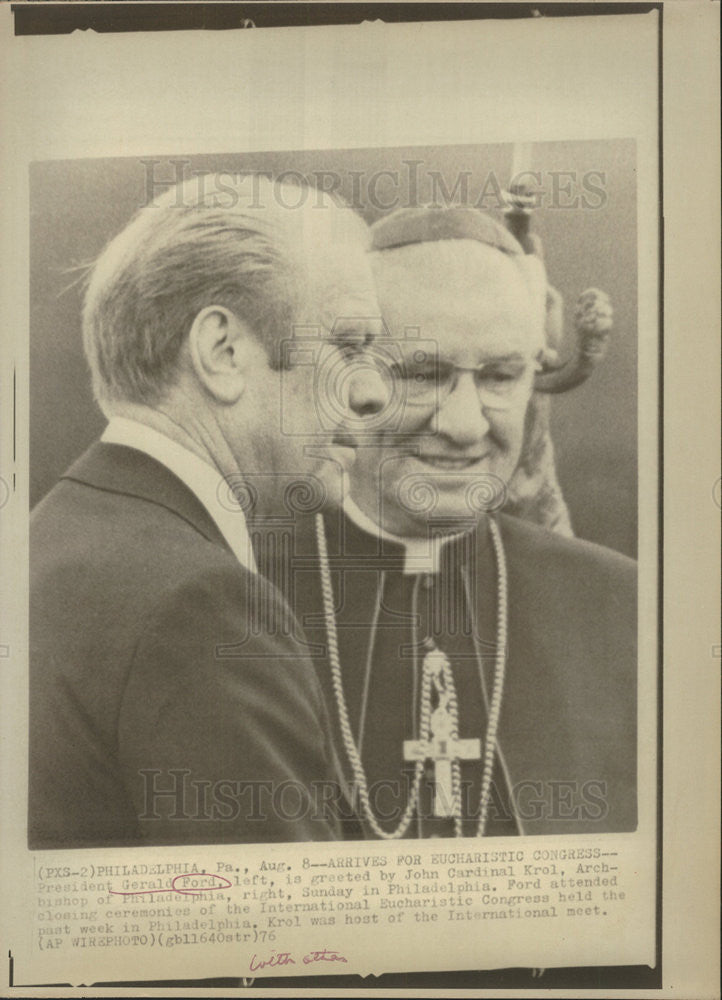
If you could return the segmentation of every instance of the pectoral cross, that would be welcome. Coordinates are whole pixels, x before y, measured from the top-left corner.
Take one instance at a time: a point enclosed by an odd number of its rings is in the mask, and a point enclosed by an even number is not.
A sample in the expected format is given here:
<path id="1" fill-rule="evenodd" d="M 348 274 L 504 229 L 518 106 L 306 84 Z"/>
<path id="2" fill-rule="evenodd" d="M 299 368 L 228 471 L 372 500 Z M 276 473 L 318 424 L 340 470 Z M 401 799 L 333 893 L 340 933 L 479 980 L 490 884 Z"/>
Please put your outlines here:
<path id="1" fill-rule="evenodd" d="M 481 755 L 481 746 L 479 738 L 461 739 L 453 733 L 454 723 L 449 707 L 449 695 L 440 692 L 439 705 L 431 714 L 429 739 L 411 740 L 404 741 L 404 760 L 416 762 L 430 760 L 434 766 L 434 817 L 453 817 L 455 813 L 452 774 L 452 766 L 455 761 L 464 760 L 479 760 Z"/>

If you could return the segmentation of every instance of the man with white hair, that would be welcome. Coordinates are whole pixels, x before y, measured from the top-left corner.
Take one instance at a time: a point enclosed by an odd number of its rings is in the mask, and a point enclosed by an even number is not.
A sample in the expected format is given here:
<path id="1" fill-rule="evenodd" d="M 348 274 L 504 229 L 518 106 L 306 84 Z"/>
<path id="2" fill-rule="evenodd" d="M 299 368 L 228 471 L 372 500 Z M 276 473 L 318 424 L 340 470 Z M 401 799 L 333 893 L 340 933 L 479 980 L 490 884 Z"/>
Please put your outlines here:
<path id="1" fill-rule="evenodd" d="M 103 437 L 78 460 L 32 513 L 31 527 L 29 844 L 33 849 L 116 845 L 333 839 L 337 834 L 333 820 L 314 800 L 314 787 L 338 780 L 325 706 L 317 677 L 277 590 L 258 575 L 244 514 L 287 515 L 297 493 L 313 508 L 338 497 L 339 470 L 348 465 L 351 450 L 331 440 L 337 428 L 318 419 L 323 411 L 342 420 L 344 406 L 361 418 L 383 405 L 383 387 L 371 367 L 353 368 L 355 354 L 375 333 L 378 309 L 365 246 L 367 228 L 347 207 L 315 191 L 300 204 L 296 193 L 263 177 L 202 177 L 172 190 L 140 212 L 100 255 L 84 297 L 83 335 L 97 400 L 109 422 Z M 343 372 L 343 393 L 324 411 L 315 395 L 316 370 L 326 364 Z"/>
<path id="2" fill-rule="evenodd" d="M 314 657 L 324 683 L 347 777 L 357 790 L 353 808 L 360 827 L 347 824 L 347 835 L 381 838 L 623 832 L 636 827 L 636 564 L 621 555 L 500 513 L 521 454 L 527 412 L 543 344 L 547 289 L 542 261 L 525 251 L 503 225 L 476 209 L 403 208 L 374 224 L 372 262 L 381 308 L 390 336 L 371 345 L 386 360 L 391 398 L 383 417 L 360 438 L 343 512 L 318 513 L 304 543 L 318 565 L 289 596 L 309 639 L 322 651 Z"/>

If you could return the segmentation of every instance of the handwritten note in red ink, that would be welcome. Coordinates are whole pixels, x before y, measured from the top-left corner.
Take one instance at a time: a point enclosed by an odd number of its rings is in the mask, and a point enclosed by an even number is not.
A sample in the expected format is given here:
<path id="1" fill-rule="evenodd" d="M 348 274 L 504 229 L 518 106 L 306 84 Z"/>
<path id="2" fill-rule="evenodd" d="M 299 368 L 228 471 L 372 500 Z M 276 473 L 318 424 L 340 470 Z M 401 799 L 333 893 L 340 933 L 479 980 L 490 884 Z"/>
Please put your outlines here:
<path id="1" fill-rule="evenodd" d="M 266 959 L 259 959 L 255 953 L 250 962 L 250 968 L 251 972 L 266 968 L 279 967 L 298 964 L 290 952 L 274 952 Z M 302 963 L 308 965 L 320 962 L 339 962 L 346 963 L 347 959 L 335 951 L 324 949 L 311 951 L 303 956 Z"/>

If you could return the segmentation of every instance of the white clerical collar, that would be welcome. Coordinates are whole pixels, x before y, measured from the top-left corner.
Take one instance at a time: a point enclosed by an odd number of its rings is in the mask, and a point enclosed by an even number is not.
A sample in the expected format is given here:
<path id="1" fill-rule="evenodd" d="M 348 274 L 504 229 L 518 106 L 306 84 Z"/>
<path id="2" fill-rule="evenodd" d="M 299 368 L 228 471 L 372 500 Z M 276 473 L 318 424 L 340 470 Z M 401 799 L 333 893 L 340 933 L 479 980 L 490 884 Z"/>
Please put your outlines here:
<path id="1" fill-rule="evenodd" d="M 377 524 L 360 509 L 346 492 L 343 502 L 344 514 L 360 529 L 373 537 L 381 538 L 404 548 L 405 557 L 403 573 L 412 575 L 422 573 L 438 573 L 440 568 L 440 559 L 443 546 L 464 533 L 420 537 L 402 537 L 391 534 Z"/>
<path id="2" fill-rule="evenodd" d="M 141 451 L 158 461 L 173 473 L 195 494 L 215 523 L 235 556 L 244 567 L 253 572 L 257 570 L 244 513 L 240 506 L 231 508 L 233 501 L 232 490 L 223 490 L 223 504 L 219 497 L 220 472 L 191 451 L 152 427 L 134 420 L 122 417 L 112 417 L 101 438 L 102 442 L 121 445 Z"/>

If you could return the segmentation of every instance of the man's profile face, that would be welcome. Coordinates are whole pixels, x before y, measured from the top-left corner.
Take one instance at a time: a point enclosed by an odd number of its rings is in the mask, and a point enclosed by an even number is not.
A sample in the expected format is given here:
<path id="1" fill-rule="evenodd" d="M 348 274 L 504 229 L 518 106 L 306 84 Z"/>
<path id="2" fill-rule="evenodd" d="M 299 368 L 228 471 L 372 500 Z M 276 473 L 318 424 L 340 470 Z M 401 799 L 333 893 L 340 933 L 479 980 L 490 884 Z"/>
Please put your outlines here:
<path id="1" fill-rule="evenodd" d="M 531 391 L 539 336 L 526 286 L 514 263 L 505 254 L 475 241 L 453 240 L 405 247 L 373 255 L 379 304 L 399 361 L 390 363 L 401 402 L 395 423 L 373 434 L 360 446 L 350 475 L 351 495 L 360 508 L 389 531 L 400 535 L 425 534 L 429 518 L 442 519 L 450 531 L 457 520 L 461 531 L 479 512 L 479 485 L 490 495 L 502 493 L 517 465 L 523 441 L 525 414 Z M 459 372 L 456 368 L 479 370 Z"/>
<path id="2" fill-rule="evenodd" d="M 258 468 L 271 471 L 276 480 L 275 491 L 279 495 L 292 483 L 306 483 L 325 494 L 325 503 L 339 504 L 343 486 L 343 476 L 353 464 L 356 450 L 348 445 L 350 428 L 383 407 L 386 393 L 380 377 L 364 360 L 364 347 L 375 339 L 381 326 L 380 311 L 367 253 L 360 247 L 357 252 L 341 252 L 331 268 L 324 260 L 321 278 L 309 287 L 307 299 L 288 334 L 280 339 L 281 367 L 276 371 L 259 356 L 259 369 L 252 390 L 257 400 L 255 444 Z"/>

